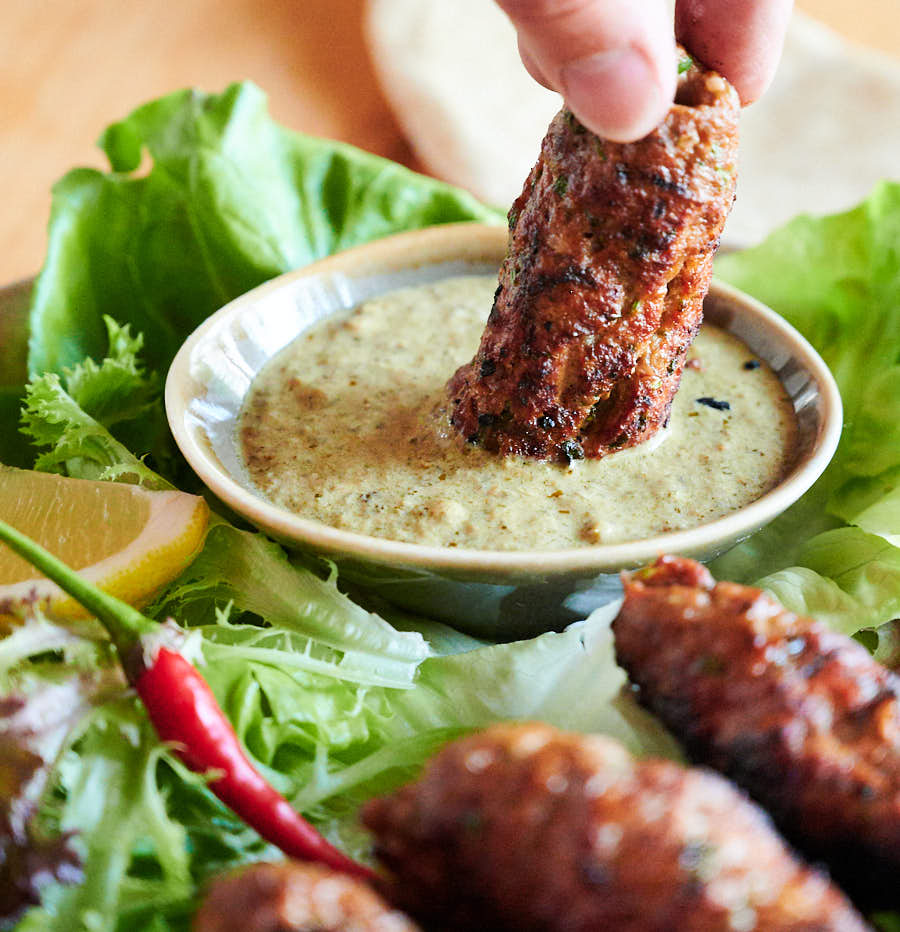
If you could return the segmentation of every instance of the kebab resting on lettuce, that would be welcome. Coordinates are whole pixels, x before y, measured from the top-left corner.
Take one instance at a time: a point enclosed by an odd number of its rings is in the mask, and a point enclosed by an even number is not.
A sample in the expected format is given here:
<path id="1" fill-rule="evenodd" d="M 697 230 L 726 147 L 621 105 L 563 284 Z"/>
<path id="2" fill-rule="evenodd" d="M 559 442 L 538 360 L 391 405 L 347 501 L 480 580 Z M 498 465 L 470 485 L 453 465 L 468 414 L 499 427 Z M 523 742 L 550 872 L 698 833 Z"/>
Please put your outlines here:
<path id="1" fill-rule="evenodd" d="M 457 371 L 448 384 L 452 422 L 466 439 L 495 452 L 564 461 L 605 455 L 648 439 L 667 421 L 689 347 L 700 326 L 716 248 L 735 195 L 739 95 L 723 77 L 686 59 L 674 103 L 663 122 L 649 135 L 633 143 L 612 143 L 591 134 L 565 108 L 552 120 L 539 157 L 509 215 L 509 243 L 491 313 L 474 359 Z"/>
<path id="2" fill-rule="evenodd" d="M 686 558 L 667 556 L 645 569 L 625 576 L 625 601 L 612 626 L 617 659 L 637 689 L 637 698 L 664 722 L 684 744 L 692 759 L 721 771 L 765 807 L 786 836 L 812 859 L 826 863 L 838 881 L 862 904 L 890 909 L 896 903 L 900 865 L 900 677 L 877 662 L 860 643 L 807 617 L 791 612 L 762 590 L 729 582 L 716 582 L 704 566 Z"/>
<path id="3" fill-rule="evenodd" d="M 390 872 L 386 885 L 389 898 L 417 918 L 427 930 L 515 930 L 519 932 L 661 932 L 733 932 L 752 929 L 775 932 L 865 932 L 867 925 L 827 877 L 797 859 L 773 829 L 766 815 L 717 774 L 659 759 L 636 760 L 617 742 L 605 736 L 568 734 L 539 723 L 497 725 L 449 744 L 429 762 L 419 780 L 364 806 L 362 819 L 375 834 L 377 855 Z"/>

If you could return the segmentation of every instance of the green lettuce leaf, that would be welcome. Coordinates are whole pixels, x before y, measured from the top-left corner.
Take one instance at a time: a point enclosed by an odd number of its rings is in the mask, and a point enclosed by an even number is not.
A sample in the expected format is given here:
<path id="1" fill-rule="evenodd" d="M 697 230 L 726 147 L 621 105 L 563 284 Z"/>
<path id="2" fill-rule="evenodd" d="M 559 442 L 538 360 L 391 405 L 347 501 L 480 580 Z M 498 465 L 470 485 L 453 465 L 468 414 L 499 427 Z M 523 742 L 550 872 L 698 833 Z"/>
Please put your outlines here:
<path id="1" fill-rule="evenodd" d="M 172 488 L 176 485 L 197 492 L 199 484 L 176 447 L 166 422 L 158 377 L 147 372 L 140 357 L 143 345 L 143 335 L 132 336 L 128 326 L 119 326 L 111 317 L 103 316 L 107 337 L 107 353 L 99 364 L 90 356 L 61 372 L 35 376 L 25 389 L 19 429 L 39 451 L 33 468 L 86 478 L 136 482 L 151 488 Z"/>
<path id="2" fill-rule="evenodd" d="M 58 375 L 51 373 L 34 379 L 28 387 L 22 412 L 22 430 L 36 446 L 48 448 L 39 454 L 34 464 L 36 469 L 89 479 L 130 481 L 142 484 L 149 488 L 173 488 L 119 441 L 100 423 L 88 414 L 64 388 Z"/>
<path id="3" fill-rule="evenodd" d="M 28 326 L 28 314 L 31 296 L 31 286 L 28 281 L 0 289 L 0 461 L 8 465 L 26 468 L 33 463 L 33 454 L 17 435 L 17 427 L 26 379 L 26 365 Z"/>
<path id="4" fill-rule="evenodd" d="M 322 580 L 308 569 L 292 565 L 281 547 L 263 535 L 240 530 L 220 521 L 209 530 L 202 552 L 148 613 L 212 621 L 218 605 L 230 604 L 233 608 L 265 619 L 266 628 L 225 628 L 233 645 L 242 639 L 243 645 L 234 655 L 261 657 L 266 651 L 279 660 L 290 654 L 311 670 L 321 663 L 336 679 L 401 688 L 411 686 L 419 665 L 431 652 L 421 634 L 415 631 L 399 632 L 377 615 L 366 611 L 339 591 L 334 579 Z M 279 638 L 286 638 L 290 651 L 279 650 Z"/>
<path id="5" fill-rule="evenodd" d="M 89 357 L 102 359 L 105 349 L 104 314 L 144 334 L 148 368 L 163 373 L 183 340 L 211 312 L 267 279 L 337 251 L 395 232 L 452 221 L 501 221 L 500 215 L 461 191 L 349 146 L 305 137 L 282 128 L 267 115 L 265 95 L 251 83 L 235 84 L 218 96 L 185 90 L 146 104 L 106 130 L 99 142 L 113 169 L 108 173 L 81 168 L 69 173 L 54 188 L 47 259 L 36 285 L 31 313 L 28 367 L 31 375 L 62 371 Z"/>
<path id="6" fill-rule="evenodd" d="M 120 327 L 109 315 L 103 318 L 107 333 L 107 348 L 105 356 L 99 366 L 90 356 L 71 368 L 64 369 L 67 391 L 87 413 L 108 428 L 147 414 L 159 398 L 155 375 L 148 375 L 138 357 L 143 345 L 143 335 L 132 336 L 128 326 Z"/>
<path id="7" fill-rule="evenodd" d="M 866 201 L 851 211 L 824 218 L 799 217 L 754 249 L 719 259 L 716 274 L 770 305 L 803 333 L 824 357 L 839 385 L 845 411 L 844 431 L 836 457 L 815 486 L 796 504 L 771 525 L 717 561 L 711 568 L 718 577 L 758 583 L 769 589 L 791 609 L 812 614 L 847 634 L 881 625 L 900 615 L 900 184 L 886 182 L 878 186 Z"/>

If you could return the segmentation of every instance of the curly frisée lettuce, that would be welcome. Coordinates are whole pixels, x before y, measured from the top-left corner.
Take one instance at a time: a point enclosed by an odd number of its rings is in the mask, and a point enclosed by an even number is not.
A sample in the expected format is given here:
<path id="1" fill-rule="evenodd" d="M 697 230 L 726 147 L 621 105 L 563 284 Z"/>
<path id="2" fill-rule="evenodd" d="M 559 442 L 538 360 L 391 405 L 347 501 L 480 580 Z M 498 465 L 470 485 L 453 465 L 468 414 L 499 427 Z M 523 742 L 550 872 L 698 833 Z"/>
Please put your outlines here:
<path id="1" fill-rule="evenodd" d="M 28 384 L 20 417 L 20 430 L 40 452 L 34 462 L 34 469 L 92 479 L 132 481 L 153 488 L 174 488 L 130 451 L 129 445 L 150 453 L 170 443 L 168 431 L 164 429 L 155 375 L 146 373 L 138 358 L 143 342 L 143 336 L 132 337 L 127 326 L 121 327 L 107 315 L 103 317 L 108 339 L 108 353 L 99 365 L 90 356 L 71 367 L 64 368 L 61 376 L 51 372 L 36 377 Z M 124 436 L 118 440 L 109 432 L 117 426 L 124 429 Z"/>
<path id="2" fill-rule="evenodd" d="M 216 607 L 227 604 L 240 612 L 249 612 L 265 620 L 267 628 L 221 625 L 210 634 L 219 643 L 230 643 L 235 656 L 281 662 L 290 655 L 292 662 L 310 671 L 319 669 L 336 678 L 361 684 L 406 688 L 412 684 L 419 664 L 432 653 L 421 634 L 415 631 L 399 632 L 378 616 L 364 610 L 339 591 L 333 579 L 323 580 L 308 570 L 291 565 L 280 546 L 259 534 L 242 531 L 220 522 L 209 531 L 203 551 L 166 593 L 156 608 L 156 614 L 213 621 Z"/>

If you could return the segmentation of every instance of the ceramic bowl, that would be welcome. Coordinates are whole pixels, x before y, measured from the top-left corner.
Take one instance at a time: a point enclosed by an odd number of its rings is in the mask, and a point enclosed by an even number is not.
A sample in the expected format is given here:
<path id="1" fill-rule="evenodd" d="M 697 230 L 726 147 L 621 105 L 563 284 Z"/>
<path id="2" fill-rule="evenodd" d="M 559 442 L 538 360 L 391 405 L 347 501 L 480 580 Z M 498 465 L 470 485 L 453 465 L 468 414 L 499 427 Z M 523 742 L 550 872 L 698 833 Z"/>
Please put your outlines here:
<path id="1" fill-rule="evenodd" d="M 813 484 L 835 452 L 841 429 L 841 401 L 831 373 L 806 340 L 773 311 L 727 285 L 714 282 L 705 303 L 706 318 L 732 332 L 774 369 L 792 400 L 799 423 L 799 448 L 794 467 L 774 489 L 746 507 L 704 525 L 634 542 L 559 550 L 483 551 L 434 547 L 377 538 L 330 527 L 274 505 L 257 492 L 242 465 L 237 436 L 238 415 L 251 383 L 262 365 L 308 327 L 386 291 L 466 272 L 495 272 L 507 249 L 505 228 L 456 223 L 393 236 L 333 256 L 277 278 L 236 299 L 206 320 L 188 339 L 173 362 L 166 385 L 166 407 L 172 431 L 186 459 L 211 490 L 239 514 L 292 549 L 335 561 L 345 581 L 371 590 L 395 604 L 440 619 L 476 635 L 500 640 L 527 636 L 566 625 L 620 595 L 618 572 L 647 563 L 665 551 L 707 560 L 727 550 L 781 513 Z"/>

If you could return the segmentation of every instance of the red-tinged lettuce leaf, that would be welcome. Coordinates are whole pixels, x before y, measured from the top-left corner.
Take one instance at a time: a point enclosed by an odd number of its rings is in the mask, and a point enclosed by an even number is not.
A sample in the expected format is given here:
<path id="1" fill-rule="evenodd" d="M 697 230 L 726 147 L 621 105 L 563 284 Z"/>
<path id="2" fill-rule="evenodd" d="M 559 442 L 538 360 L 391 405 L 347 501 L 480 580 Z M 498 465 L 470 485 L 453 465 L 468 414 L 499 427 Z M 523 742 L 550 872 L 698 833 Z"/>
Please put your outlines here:
<path id="1" fill-rule="evenodd" d="M 19 697 L 0 698 L 0 927 L 17 919 L 28 906 L 39 904 L 41 888 L 51 881 L 62 883 L 78 883 L 82 878 L 80 861 L 67 836 L 40 838 L 30 828 L 49 769 L 50 762 L 29 748 L 27 738 L 33 736 L 26 725 L 26 736 L 14 721 L 28 714 L 26 701 Z"/>
<path id="2" fill-rule="evenodd" d="M 97 703 L 122 692 L 124 683 L 112 670 L 50 679 L 27 676 L 20 678 L 11 691 L 0 697 L 0 927 L 17 919 L 25 909 L 39 903 L 42 890 L 51 883 L 62 885 L 78 884 L 83 878 L 80 859 L 72 843 L 71 833 L 49 830 L 38 814 L 60 754 L 77 734 L 87 716 Z M 42 628 L 38 633 L 39 649 L 47 647 L 46 633 Z"/>

